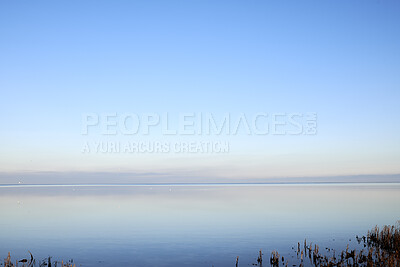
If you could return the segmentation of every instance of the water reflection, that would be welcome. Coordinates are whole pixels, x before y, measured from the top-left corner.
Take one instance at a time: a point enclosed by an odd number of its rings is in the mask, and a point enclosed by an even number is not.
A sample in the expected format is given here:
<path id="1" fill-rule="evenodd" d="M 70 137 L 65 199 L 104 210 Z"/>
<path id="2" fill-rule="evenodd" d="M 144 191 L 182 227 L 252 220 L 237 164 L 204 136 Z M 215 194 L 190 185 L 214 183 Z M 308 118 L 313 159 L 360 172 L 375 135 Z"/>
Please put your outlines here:
<path id="1" fill-rule="evenodd" d="M 400 184 L 332 184 L 330 185 L 206 186 L 127 186 L 115 187 L 101 186 L 39 187 L 0 187 L 0 250 L 4 258 L 9 250 L 17 257 L 25 257 L 28 249 L 38 258 L 50 256 L 62 259 L 72 258 L 83 266 L 112 266 L 116 265 L 155 266 L 233 266 L 237 255 L 240 261 L 246 265 L 255 262 L 258 250 L 262 249 L 267 256 L 274 248 L 289 256 L 290 248 L 305 238 L 323 245 L 344 247 L 355 234 L 363 234 L 374 225 L 393 224 L 400 218 Z"/>

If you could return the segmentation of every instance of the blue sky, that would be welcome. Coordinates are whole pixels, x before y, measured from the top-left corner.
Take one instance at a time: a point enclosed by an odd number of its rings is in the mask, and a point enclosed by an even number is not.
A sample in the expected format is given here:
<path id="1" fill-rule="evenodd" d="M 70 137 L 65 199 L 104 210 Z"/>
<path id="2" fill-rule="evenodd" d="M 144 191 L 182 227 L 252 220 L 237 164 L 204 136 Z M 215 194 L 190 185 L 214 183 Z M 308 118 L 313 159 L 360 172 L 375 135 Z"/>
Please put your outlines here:
<path id="1" fill-rule="evenodd" d="M 83 172 L 98 171 L 144 173 L 167 173 L 172 176 L 194 176 L 228 178 L 256 178 L 400 173 L 400 74 L 400 4 L 396 1 L 56 1 L 3 1 L 0 5 L 0 116 L 2 124 L 0 134 L 0 172 L 30 172 L 34 171 Z M 156 133 L 149 136 L 120 136 L 107 137 L 97 134 L 81 136 L 82 114 L 107 112 L 144 114 L 169 112 L 172 116 L 187 112 L 222 114 L 289 113 L 317 112 L 318 131 L 316 135 L 255 136 L 242 133 L 234 136 L 164 136 Z M 81 154 L 82 145 L 86 142 L 105 141 L 122 142 L 148 140 L 167 142 L 184 140 L 195 141 L 207 140 L 229 141 L 230 151 L 224 154 L 174 153 L 103 154 L 99 153 Z"/>

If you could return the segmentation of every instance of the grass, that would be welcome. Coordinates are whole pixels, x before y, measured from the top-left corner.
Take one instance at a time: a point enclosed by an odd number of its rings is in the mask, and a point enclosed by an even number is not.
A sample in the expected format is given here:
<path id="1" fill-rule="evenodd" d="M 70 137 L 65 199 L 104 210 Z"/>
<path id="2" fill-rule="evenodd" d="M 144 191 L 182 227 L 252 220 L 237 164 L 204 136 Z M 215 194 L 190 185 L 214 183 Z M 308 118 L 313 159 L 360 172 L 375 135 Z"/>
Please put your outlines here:
<path id="1" fill-rule="evenodd" d="M 309 243 L 305 240 L 302 246 L 299 242 L 295 251 L 297 256 L 297 263 L 291 262 L 291 263 L 282 256 L 275 250 L 271 253 L 269 264 L 263 261 L 263 255 L 260 249 L 256 264 L 252 264 L 260 267 L 268 265 L 275 267 L 282 266 L 324 266 L 328 267 L 333 266 L 364 266 L 368 267 L 379 266 L 386 266 L 391 267 L 400 266 L 400 220 L 395 226 L 386 225 L 381 228 L 377 226 L 368 232 L 366 236 L 356 237 L 359 244 L 363 244 L 364 248 L 359 251 L 349 249 L 349 244 L 346 249 L 338 253 L 334 250 L 328 249 L 324 250 L 325 254 L 321 252 L 318 245 Z M 52 261 L 50 257 L 42 260 L 36 261 L 31 253 L 28 251 L 30 255 L 29 259 L 24 259 L 13 261 L 12 262 L 10 252 L 2 265 L 5 267 L 31 267 L 35 266 L 44 267 L 76 267 L 72 260 L 66 262 Z M 235 266 L 239 267 L 239 257 L 236 258 Z"/>
<path id="2" fill-rule="evenodd" d="M 12 261 L 10 252 L 9 252 L 7 257 L 4 261 L 3 267 L 32 267 L 37 266 L 42 267 L 46 266 L 47 267 L 76 267 L 76 265 L 71 260 L 65 263 L 62 261 L 60 262 L 51 260 L 51 257 L 45 258 L 47 259 L 39 260 L 37 261 L 33 256 L 31 252 L 28 251 L 30 255 L 30 259 L 24 259 Z"/>
<path id="3" fill-rule="evenodd" d="M 359 251 L 349 249 L 348 244 L 346 249 L 338 253 L 335 250 L 327 249 L 327 254 L 320 253 L 318 245 L 307 244 L 306 240 L 304 241 L 304 245 L 301 249 L 300 243 L 297 244 L 297 249 L 296 253 L 298 262 L 289 264 L 289 262 L 279 257 L 279 253 L 276 251 L 272 251 L 270 259 L 270 265 L 273 266 L 300 266 L 362 266 L 370 267 L 375 266 L 386 266 L 391 267 L 400 266 L 400 222 L 397 222 L 397 224 L 393 226 L 385 225 L 380 229 L 377 225 L 375 228 L 368 232 L 366 236 L 360 237 L 356 236 L 358 243 L 362 243 L 365 248 Z"/>

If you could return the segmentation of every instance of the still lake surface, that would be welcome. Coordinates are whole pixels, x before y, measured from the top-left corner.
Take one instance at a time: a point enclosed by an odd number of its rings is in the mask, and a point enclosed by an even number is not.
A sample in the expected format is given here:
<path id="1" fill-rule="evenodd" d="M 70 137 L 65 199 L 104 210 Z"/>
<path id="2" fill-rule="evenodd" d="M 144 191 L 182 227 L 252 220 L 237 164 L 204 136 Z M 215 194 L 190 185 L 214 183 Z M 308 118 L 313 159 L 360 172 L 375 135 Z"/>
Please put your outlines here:
<path id="1" fill-rule="evenodd" d="M 355 246 L 355 235 L 365 235 L 367 231 L 376 225 L 393 224 L 400 219 L 400 183 L 371 183 L 367 184 L 220 184 L 188 185 L 116 185 L 23 186 L 0 186 L 0 257 L 5 258 L 10 250 L 13 259 L 29 258 L 29 249 L 37 260 L 51 256 L 55 260 L 73 260 L 79 266 L 235 266 L 235 260 L 238 255 L 240 266 L 255 264 L 260 248 L 267 259 L 274 248 L 290 260 L 294 255 L 292 248 L 305 240 L 327 247 L 343 250 L 349 244 Z"/>

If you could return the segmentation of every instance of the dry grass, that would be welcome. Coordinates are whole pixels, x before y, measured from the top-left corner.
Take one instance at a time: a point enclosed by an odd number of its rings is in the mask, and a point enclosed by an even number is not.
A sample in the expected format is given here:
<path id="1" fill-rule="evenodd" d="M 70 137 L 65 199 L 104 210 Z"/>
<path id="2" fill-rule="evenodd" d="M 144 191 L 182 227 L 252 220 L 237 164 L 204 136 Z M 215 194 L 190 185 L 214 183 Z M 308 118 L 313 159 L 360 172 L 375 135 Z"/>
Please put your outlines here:
<path id="1" fill-rule="evenodd" d="M 338 253 L 334 250 L 326 249 L 326 254 L 321 253 L 318 245 L 308 244 L 305 239 L 303 247 L 298 242 L 296 252 L 298 263 L 289 263 L 285 258 L 280 256 L 278 252 L 274 250 L 270 255 L 270 266 L 295 266 L 333 266 L 364 266 L 368 267 L 379 266 L 384 266 L 393 267 L 400 266 L 400 220 L 396 225 L 392 226 L 386 225 L 381 228 L 377 226 L 368 232 L 366 236 L 360 237 L 356 236 L 357 242 L 364 244 L 364 249 L 358 251 L 349 249 L 348 244 L 346 249 Z M 66 263 L 54 261 L 52 262 L 50 257 L 37 262 L 29 251 L 30 256 L 29 259 L 23 259 L 12 262 L 10 252 L 2 265 L 5 267 L 31 267 L 35 266 L 44 267 L 76 267 L 72 260 Z M 263 265 L 262 251 L 260 250 L 256 265 L 261 266 Z M 239 257 L 236 257 L 235 267 L 239 267 Z"/>
<path id="2" fill-rule="evenodd" d="M 7 257 L 4 261 L 3 267 L 32 267 L 37 266 L 42 267 L 46 266 L 47 267 L 76 267 L 76 265 L 72 263 L 72 260 L 66 263 L 65 264 L 62 260 L 61 262 L 55 261 L 51 261 L 51 257 L 42 260 L 36 261 L 31 253 L 28 251 L 30 255 L 30 259 L 24 259 L 12 261 L 10 252 L 9 252 Z"/>
<path id="3" fill-rule="evenodd" d="M 395 226 L 384 226 L 380 229 L 377 225 L 373 230 L 369 231 L 367 235 L 360 238 L 357 236 L 357 241 L 364 244 L 364 249 L 360 250 L 362 251 L 350 250 L 348 244 L 346 249 L 338 253 L 335 250 L 327 249 L 327 254 L 320 253 L 318 245 L 308 245 L 305 239 L 303 249 L 298 242 L 297 246 L 297 258 L 299 262 L 293 266 L 362 266 L 372 267 L 373 266 L 384 266 L 393 267 L 400 266 L 400 225 L 399 221 Z M 270 262 L 271 266 L 279 266 L 280 257 L 278 251 L 273 251 L 270 258 Z M 285 262 L 282 256 L 282 265 L 289 265 L 288 261 Z"/>

